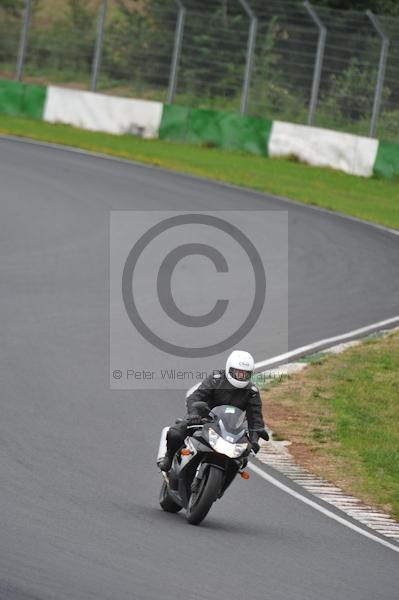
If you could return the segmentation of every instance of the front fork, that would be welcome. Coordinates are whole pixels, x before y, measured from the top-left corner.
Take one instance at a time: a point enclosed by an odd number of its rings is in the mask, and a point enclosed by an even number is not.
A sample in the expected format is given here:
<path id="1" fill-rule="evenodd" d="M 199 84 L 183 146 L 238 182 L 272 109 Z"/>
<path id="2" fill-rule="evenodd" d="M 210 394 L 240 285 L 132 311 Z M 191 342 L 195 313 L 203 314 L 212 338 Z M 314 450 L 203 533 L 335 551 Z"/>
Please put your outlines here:
<path id="1" fill-rule="evenodd" d="M 196 471 L 194 478 L 191 485 L 191 493 L 193 494 L 197 493 L 200 489 L 201 485 L 205 472 L 205 470 L 208 465 L 208 463 L 200 462 L 200 463 L 197 468 Z"/>
<path id="2" fill-rule="evenodd" d="M 223 494 L 232 481 L 234 479 L 235 475 L 227 480 L 229 470 L 226 464 L 219 460 L 207 462 L 201 462 L 198 466 L 193 480 L 191 486 L 191 493 L 198 493 L 201 487 L 202 482 L 207 468 L 211 465 L 225 472 L 225 479 L 219 497 L 220 498 Z M 234 460 L 237 466 L 237 472 L 241 474 L 244 470 L 248 462 L 248 458 L 243 458 Z M 227 461 L 231 459 L 226 459 Z"/>

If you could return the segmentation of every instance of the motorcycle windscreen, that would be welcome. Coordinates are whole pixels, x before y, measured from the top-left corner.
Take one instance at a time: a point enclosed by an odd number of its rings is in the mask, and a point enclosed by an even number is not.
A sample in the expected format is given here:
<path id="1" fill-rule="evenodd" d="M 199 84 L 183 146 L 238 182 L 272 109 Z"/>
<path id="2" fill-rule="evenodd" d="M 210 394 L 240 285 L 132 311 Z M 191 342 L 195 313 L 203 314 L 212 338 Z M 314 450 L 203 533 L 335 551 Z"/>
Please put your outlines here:
<path id="1" fill-rule="evenodd" d="M 224 429 L 228 432 L 236 435 L 246 429 L 247 425 L 246 420 L 246 413 L 240 409 L 236 407 L 228 405 L 221 405 L 223 406 L 218 406 L 212 409 L 211 414 L 215 416 L 217 421 L 221 421 L 223 423 Z"/>

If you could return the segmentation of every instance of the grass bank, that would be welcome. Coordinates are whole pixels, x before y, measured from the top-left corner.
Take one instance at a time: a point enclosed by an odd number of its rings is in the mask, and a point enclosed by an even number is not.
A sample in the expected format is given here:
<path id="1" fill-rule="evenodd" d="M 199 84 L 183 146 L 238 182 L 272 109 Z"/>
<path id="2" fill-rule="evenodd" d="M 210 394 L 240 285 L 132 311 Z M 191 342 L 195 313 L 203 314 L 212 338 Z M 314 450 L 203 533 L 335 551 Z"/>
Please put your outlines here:
<path id="1" fill-rule="evenodd" d="M 330 169 L 310 167 L 300 163 L 277 159 L 268 159 L 243 153 L 222 151 L 218 149 L 184 145 L 158 140 L 145 140 L 131 136 L 118 136 L 96 132 L 91 132 L 63 125 L 55 125 L 31 120 L 0 115 L 0 133 L 29 137 L 37 140 L 63 144 L 134 160 L 182 172 L 213 179 L 277 195 L 284 196 L 309 204 L 344 213 L 391 227 L 399 228 L 399 184 L 385 180 L 369 179 L 347 175 Z"/>
<path id="2" fill-rule="evenodd" d="M 363 343 L 338 355 L 329 355 L 310 365 L 305 370 L 278 383 L 263 392 L 264 411 L 266 422 L 279 437 L 291 441 L 290 452 L 300 464 L 361 498 L 366 502 L 379 506 L 399 519 L 399 333 L 393 333 L 386 337 Z"/>

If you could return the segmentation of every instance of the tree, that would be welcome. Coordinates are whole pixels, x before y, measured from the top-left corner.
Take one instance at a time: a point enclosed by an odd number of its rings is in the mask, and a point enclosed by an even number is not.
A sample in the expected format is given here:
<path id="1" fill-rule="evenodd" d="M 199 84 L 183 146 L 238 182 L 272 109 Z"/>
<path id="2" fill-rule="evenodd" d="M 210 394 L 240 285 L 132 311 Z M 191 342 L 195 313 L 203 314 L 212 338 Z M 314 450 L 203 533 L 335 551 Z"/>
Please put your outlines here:
<path id="1" fill-rule="evenodd" d="M 0 0 L 0 9 L 2 9 L 7 15 L 12 16 L 18 16 L 23 8 L 24 6 L 24 0 Z"/>
<path id="2" fill-rule="evenodd" d="M 334 9 L 359 11 L 362 12 L 368 9 L 371 10 L 377 14 L 390 16 L 399 17 L 399 5 L 398 0 L 323 0 L 313 0 L 313 3 L 319 5 Z"/>

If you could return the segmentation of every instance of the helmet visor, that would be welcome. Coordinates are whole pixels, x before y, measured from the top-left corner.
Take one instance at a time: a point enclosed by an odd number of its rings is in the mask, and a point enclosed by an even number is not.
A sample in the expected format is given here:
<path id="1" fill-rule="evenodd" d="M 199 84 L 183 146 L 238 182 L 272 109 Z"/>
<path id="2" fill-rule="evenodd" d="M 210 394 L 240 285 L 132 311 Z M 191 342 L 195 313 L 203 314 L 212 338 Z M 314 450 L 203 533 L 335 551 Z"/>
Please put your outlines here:
<path id="1" fill-rule="evenodd" d="M 231 367 L 230 366 L 229 372 L 230 376 L 236 380 L 239 381 L 248 381 L 250 380 L 252 375 L 252 371 L 242 370 L 244 369 L 238 369 Z"/>

